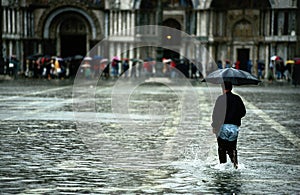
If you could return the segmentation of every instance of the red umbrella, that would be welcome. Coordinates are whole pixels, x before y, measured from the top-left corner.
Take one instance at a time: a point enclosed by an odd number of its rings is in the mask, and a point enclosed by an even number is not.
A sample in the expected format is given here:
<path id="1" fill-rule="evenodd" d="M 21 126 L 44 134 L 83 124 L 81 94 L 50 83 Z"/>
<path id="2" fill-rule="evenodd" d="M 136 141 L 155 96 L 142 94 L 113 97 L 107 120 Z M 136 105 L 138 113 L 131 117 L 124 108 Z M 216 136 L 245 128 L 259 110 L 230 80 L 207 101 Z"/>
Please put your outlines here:
<path id="1" fill-rule="evenodd" d="M 294 64 L 296 65 L 300 65 L 300 58 L 294 58 Z"/>
<path id="2" fill-rule="evenodd" d="M 273 56 L 272 55 L 271 60 L 275 61 L 279 61 L 283 59 L 279 56 L 275 56 L 277 55 Z"/>

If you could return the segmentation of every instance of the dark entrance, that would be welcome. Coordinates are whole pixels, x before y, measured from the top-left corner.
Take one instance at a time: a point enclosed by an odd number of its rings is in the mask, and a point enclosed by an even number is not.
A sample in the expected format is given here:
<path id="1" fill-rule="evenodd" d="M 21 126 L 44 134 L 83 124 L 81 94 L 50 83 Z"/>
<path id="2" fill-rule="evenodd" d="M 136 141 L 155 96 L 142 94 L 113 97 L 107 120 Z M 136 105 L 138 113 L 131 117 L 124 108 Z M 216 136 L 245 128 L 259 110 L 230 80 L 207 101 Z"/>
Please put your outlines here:
<path id="1" fill-rule="evenodd" d="M 181 43 L 181 32 L 180 34 L 181 27 L 180 23 L 177 20 L 173 19 L 168 19 L 163 22 L 163 26 L 169 27 L 172 29 L 165 29 L 162 33 L 162 41 L 163 45 L 168 47 L 169 48 L 173 48 L 172 50 L 168 49 L 164 49 L 163 52 L 163 57 L 166 58 L 170 58 L 174 60 L 178 60 L 180 56 L 178 51 L 179 51 L 178 47 L 180 47 Z"/>
<path id="2" fill-rule="evenodd" d="M 60 28 L 60 29 L 61 51 L 61 53 L 60 51 L 62 57 L 67 57 L 76 55 L 80 55 L 85 56 L 86 54 L 87 29 L 85 24 L 83 20 L 78 16 L 74 15 L 66 15 L 61 23 Z"/>
<path id="3" fill-rule="evenodd" d="M 61 56 L 63 57 L 67 57 L 71 56 L 80 55 L 85 56 L 86 54 L 86 35 L 61 35 Z"/>
<path id="4" fill-rule="evenodd" d="M 245 70 L 246 72 L 247 68 L 247 63 L 249 59 L 249 57 L 250 49 L 237 49 L 237 60 L 240 61 L 240 68 L 241 70 Z"/>

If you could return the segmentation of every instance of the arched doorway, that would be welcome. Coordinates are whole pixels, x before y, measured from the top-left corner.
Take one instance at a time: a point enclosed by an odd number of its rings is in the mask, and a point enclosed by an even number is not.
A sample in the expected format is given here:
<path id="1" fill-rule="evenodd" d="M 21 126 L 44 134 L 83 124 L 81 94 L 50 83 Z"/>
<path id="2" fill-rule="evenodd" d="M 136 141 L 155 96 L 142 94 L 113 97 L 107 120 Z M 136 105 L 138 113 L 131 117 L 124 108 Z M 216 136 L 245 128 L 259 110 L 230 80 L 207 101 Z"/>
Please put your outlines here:
<path id="1" fill-rule="evenodd" d="M 179 53 L 181 42 L 181 26 L 179 22 L 176 20 L 171 18 L 164 21 L 163 22 L 163 26 L 169 27 L 172 28 L 172 29 L 163 31 L 162 34 L 162 41 L 163 45 L 168 46 L 168 48 L 172 48 L 172 50 L 168 49 L 164 49 L 163 52 L 163 57 L 166 58 L 170 58 L 174 60 L 179 59 L 180 57 Z M 177 29 L 178 31 L 171 30 L 173 29 Z"/>
<path id="2" fill-rule="evenodd" d="M 87 31 L 86 26 L 83 21 L 79 18 L 75 17 L 71 17 L 66 19 L 61 22 L 59 31 L 61 32 L 59 33 L 60 39 L 60 48 L 61 52 L 60 52 L 62 57 L 65 57 L 77 55 L 83 55 L 83 57 L 86 53 L 87 43 Z"/>
<path id="3" fill-rule="evenodd" d="M 232 37 L 234 46 L 236 51 L 234 51 L 235 55 L 234 55 L 236 60 L 240 62 L 240 69 L 247 71 L 248 71 L 248 63 L 250 63 L 251 58 L 253 51 L 254 44 L 252 40 L 253 35 L 254 37 L 253 29 L 254 29 L 252 25 L 248 20 L 243 19 L 239 21 L 233 26 Z"/>
<path id="4" fill-rule="evenodd" d="M 90 42 L 96 39 L 98 35 L 97 31 L 99 28 L 95 23 L 91 15 L 85 10 L 73 7 L 63 7 L 53 11 L 49 10 L 42 18 L 39 23 L 40 24 L 43 38 L 43 53 L 53 55 L 64 57 L 72 56 L 77 55 L 86 55 L 86 54 L 90 48 Z"/>

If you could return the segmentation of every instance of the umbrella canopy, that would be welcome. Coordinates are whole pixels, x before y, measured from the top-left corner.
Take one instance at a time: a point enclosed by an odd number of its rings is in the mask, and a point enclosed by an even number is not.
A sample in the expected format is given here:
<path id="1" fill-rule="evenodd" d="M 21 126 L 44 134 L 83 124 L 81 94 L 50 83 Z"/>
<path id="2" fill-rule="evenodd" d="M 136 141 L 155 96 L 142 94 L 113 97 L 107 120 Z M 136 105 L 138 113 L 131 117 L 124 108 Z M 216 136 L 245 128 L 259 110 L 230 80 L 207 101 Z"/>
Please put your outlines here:
<path id="1" fill-rule="evenodd" d="M 98 55 L 94 55 L 93 58 L 93 60 L 100 60 L 104 57 Z"/>
<path id="2" fill-rule="evenodd" d="M 109 62 L 108 61 L 108 60 L 109 59 L 105 58 L 100 60 L 100 64 L 105 63 Z"/>
<path id="3" fill-rule="evenodd" d="M 37 53 L 39 54 L 34 54 L 26 57 L 26 59 L 31 60 L 36 60 L 40 57 L 43 57 L 43 54 Z"/>
<path id="4" fill-rule="evenodd" d="M 82 64 L 81 67 L 86 68 L 92 67 L 91 66 L 91 65 L 86 63 L 84 64 Z"/>
<path id="5" fill-rule="evenodd" d="M 112 59 L 112 61 L 116 60 L 114 61 L 120 61 L 120 58 L 118 56 L 114 56 Z"/>
<path id="6" fill-rule="evenodd" d="M 73 56 L 73 59 L 76 60 L 82 60 L 83 58 L 83 56 L 81 55 L 77 55 Z"/>
<path id="7" fill-rule="evenodd" d="M 153 61 L 154 59 L 152 57 L 148 57 L 143 61 Z"/>
<path id="8" fill-rule="evenodd" d="M 283 59 L 279 56 L 275 56 L 277 55 L 273 56 L 270 58 L 270 59 L 274 61 L 278 61 Z"/>
<path id="9" fill-rule="evenodd" d="M 173 60 L 170 59 L 163 59 L 163 63 L 169 63 Z"/>
<path id="10" fill-rule="evenodd" d="M 265 64 L 265 61 L 263 60 L 258 60 L 257 63 L 260 64 Z"/>
<path id="11" fill-rule="evenodd" d="M 143 62 L 143 60 L 135 58 L 131 59 L 129 59 L 133 62 Z"/>
<path id="12" fill-rule="evenodd" d="M 245 71 L 237 69 L 231 68 L 226 68 L 224 69 L 219 69 L 209 74 L 203 81 L 203 82 L 207 82 L 215 84 L 220 84 L 224 83 L 224 81 L 230 82 L 234 85 L 249 85 L 254 84 L 256 85 L 261 82 L 258 78 L 251 74 Z"/>
<path id="13" fill-rule="evenodd" d="M 54 59 L 58 61 L 63 61 L 63 58 L 57 57 Z"/>
<path id="14" fill-rule="evenodd" d="M 294 64 L 296 62 L 293 60 L 288 60 L 287 59 L 286 64 Z"/>
<path id="15" fill-rule="evenodd" d="M 86 58 L 85 56 L 83 60 L 89 61 L 92 60 L 92 57 L 86 56 Z"/>

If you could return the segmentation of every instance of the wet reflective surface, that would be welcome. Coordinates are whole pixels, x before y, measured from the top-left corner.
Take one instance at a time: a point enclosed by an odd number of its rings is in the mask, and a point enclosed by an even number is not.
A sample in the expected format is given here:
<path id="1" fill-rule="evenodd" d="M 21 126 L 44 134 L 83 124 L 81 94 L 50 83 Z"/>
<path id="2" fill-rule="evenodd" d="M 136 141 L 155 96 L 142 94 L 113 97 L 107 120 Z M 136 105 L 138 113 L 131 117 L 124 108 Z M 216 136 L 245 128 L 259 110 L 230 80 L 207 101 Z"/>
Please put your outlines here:
<path id="1" fill-rule="evenodd" d="M 233 193 L 251 194 L 264 193 L 300 193 L 300 170 L 299 127 L 300 89 L 286 85 L 280 86 L 236 87 L 235 91 L 243 97 L 247 110 L 247 115 L 243 120 L 238 142 L 238 149 L 240 168 L 236 171 L 230 163 L 223 166 L 218 164 L 216 137 L 210 132 L 211 110 L 214 102 L 208 94 L 212 91 L 220 91 L 217 87 L 209 88 L 204 84 L 195 85 L 193 91 L 199 93 L 199 115 L 191 113 L 182 120 L 183 103 L 176 91 L 180 92 L 179 88 L 172 88 L 162 85 L 143 85 L 136 88 L 129 98 L 129 113 L 135 123 L 126 123 L 112 113 L 111 98 L 114 82 L 99 83 L 96 90 L 96 110 L 97 122 L 79 122 L 74 119 L 72 93 L 73 86 L 71 81 L 43 81 L 35 82 L 28 81 L 8 81 L 0 83 L 0 159 L 0 194 L 20 193 L 24 194 L 49 193 L 124 193 Z"/>

